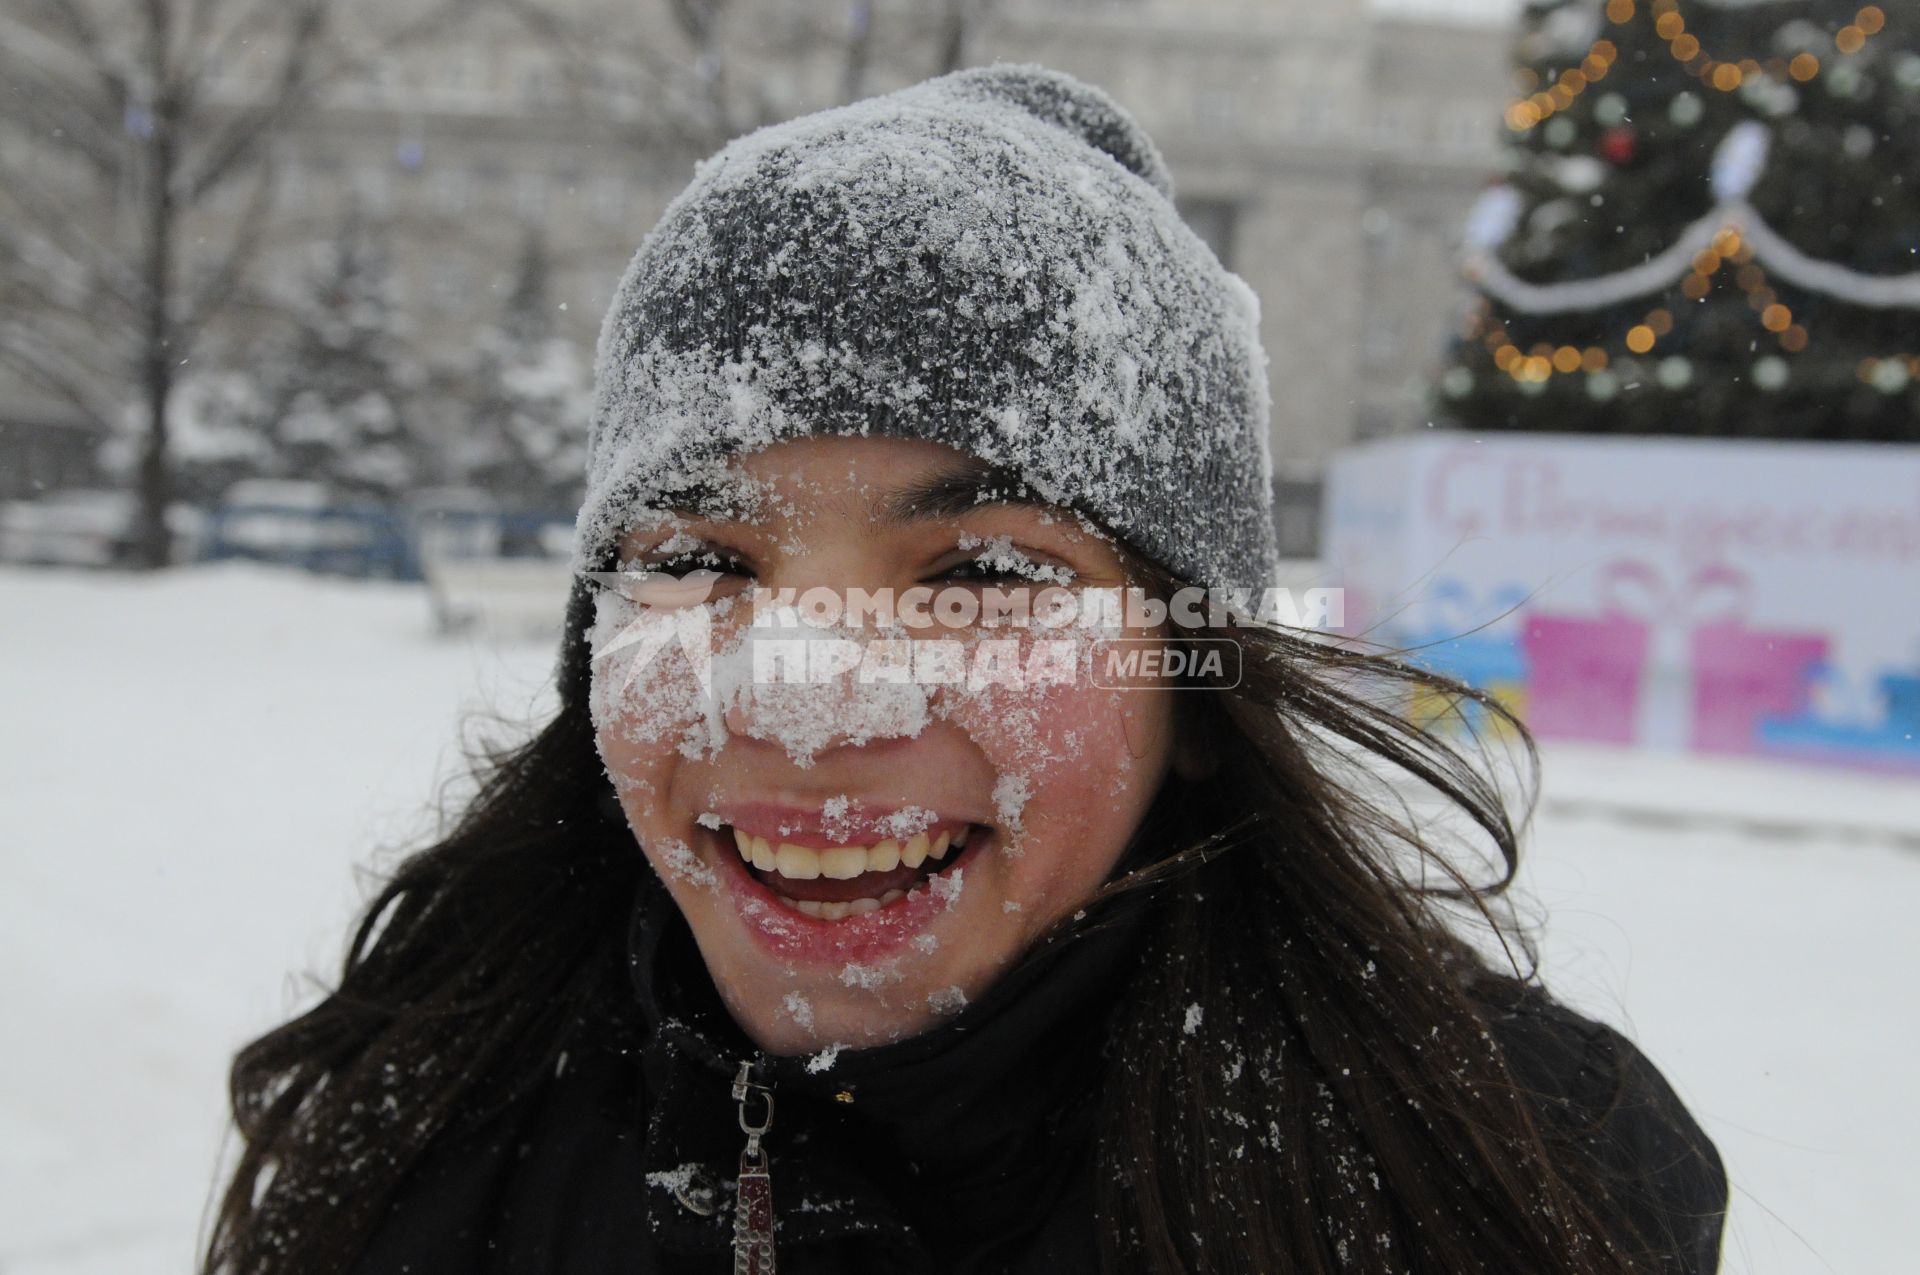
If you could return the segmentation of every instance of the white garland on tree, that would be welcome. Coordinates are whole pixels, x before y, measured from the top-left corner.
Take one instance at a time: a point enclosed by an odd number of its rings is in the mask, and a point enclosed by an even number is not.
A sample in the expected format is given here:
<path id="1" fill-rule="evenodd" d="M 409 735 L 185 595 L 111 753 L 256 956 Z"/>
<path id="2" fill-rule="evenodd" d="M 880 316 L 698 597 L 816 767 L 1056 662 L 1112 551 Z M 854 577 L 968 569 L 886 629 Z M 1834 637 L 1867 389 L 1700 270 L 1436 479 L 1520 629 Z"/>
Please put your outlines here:
<path id="1" fill-rule="evenodd" d="M 1764 173 L 1771 138 L 1765 126 L 1748 119 L 1731 128 L 1716 150 L 1710 168 L 1710 185 L 1717 198 L 1724 202 L 1745 200 Z"/>
<path id="2" fill-rule="evenodd" d="M 1730 130 L 1716 151 L 1711 168 L 1711 186 L 1718 202 L 1712 210 L 1685 228 L 1667 249 L 1637 266 L 1596 278 L 1541 285 L 1518 278 L 1498 259 L 1497 250 L 1518 226 L 1520 207 L 1519 193 L 1504 185 L 1485 191 L 1468 217 L 1463 269 L 1470 279 L 1512 311 L 1533 315 L 1592 311 L 1670 288 L 1689 271 L 1696 256 L 1725 228 L 1741 234 L 1765 269 L 1797 287 L 1871 309 L 1920 308 L 1920 272 L 1901 275 L 1870 275 L 1810 257 L 1773 230 L 1746 199 L 1764 171 L 1771 135 L 1758 121 L 1743 121 Z"/>

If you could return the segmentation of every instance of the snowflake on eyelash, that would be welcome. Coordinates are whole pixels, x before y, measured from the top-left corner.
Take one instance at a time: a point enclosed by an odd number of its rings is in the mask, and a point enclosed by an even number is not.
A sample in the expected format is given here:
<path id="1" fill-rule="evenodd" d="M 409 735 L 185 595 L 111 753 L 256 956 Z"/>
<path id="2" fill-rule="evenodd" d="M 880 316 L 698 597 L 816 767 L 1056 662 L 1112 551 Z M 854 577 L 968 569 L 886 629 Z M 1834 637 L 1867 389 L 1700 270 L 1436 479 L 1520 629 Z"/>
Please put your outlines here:
<path id="1" fill-rule="evenodd" d="M 984 549 L 974 560 L 978 564 L 996 571 L 1036 581 L 1067 585 L 1074 579 L 1074 572 L 1063 566 L 1037 562 L 1012 544 L 1009 536 L 1003 535 L 987 538 L 971 533 L 960 533 L 956 547 L 965 550 Z"/>
<path id="2" fill-rule="evenodd" d="M 675 554 L 696 552 L 704 547 L 702 541 L 685 529 L 678 529 L 650 551 L 665 554 Z"/>

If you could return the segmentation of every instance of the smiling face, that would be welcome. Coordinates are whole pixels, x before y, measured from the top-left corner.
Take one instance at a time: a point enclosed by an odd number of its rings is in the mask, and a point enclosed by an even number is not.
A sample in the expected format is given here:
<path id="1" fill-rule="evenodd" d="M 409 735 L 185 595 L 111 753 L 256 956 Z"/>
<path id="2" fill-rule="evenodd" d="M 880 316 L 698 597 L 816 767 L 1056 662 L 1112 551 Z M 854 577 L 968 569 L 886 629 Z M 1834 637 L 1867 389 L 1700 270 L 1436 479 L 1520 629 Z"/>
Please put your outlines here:
<path id="1" fill-rule="evenodd" d="M 939 444 L 898 438 L 791 439 L 738 460 L 734 471 L 754 495 L 747 512 L 681 511 L 636 526 L 622 539 L 620 566 L 678 575 L 716 570 L 709 587 L 638 593 L 641 604 L 602 592 L 592 635 L 597 743 L 637 840 L 687 919 L 713 979 L 734 1018 L 758 1045 L 780 1055 L 877 1044 L 915 1034 L 983 993 L 1050 924 L 1074 911 L 1107 879 L 1166 776 L 1172 751 L 1172 694 L 1160 683 L 1092 686 L 1084 648 L 1098 636 L 1152 637 L 1159 631 L 991 626 L 943 606 L 909 626 L 783 630 L 755 629 L 750 591 L 896 591 L 929 585 L 945 601 L 990 590 L 1118 589 L 1131 584 L 1115 545 L 1072 515 L 1006 492 L 980 463 Z M 783 660 L 805 643 L 828 642 L 859 661 L 813 662 L 803 680 L 769 655 L 774 636 Z"/>

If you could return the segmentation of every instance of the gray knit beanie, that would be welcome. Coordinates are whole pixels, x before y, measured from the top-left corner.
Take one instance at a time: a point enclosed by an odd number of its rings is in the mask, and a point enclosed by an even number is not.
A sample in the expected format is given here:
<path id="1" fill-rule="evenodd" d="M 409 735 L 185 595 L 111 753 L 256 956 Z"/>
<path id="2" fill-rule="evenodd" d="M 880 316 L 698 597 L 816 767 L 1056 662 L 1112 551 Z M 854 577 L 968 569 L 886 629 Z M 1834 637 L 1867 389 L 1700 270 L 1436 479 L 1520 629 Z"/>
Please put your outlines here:
<path id="1" fill-rule="evenodd" d="M 1258 341 L 1258 300 L 1175 213 L 1170 176 L 1153 142 L 1127 112 L 1101 90 L 1042 65 L 1003 63 L 947 74 L 895 92 L 769 126 L 735 140 L 704 162 L 637 249 L 607 313 L 597 347 L 586 500 L 579 514 L 575 569 L 607 569 L 624 529 L 680 491 L 716 485 L 728 458 L 804 434 L 877 434 L 943 442 L 1017 473 L 1039 497 L 1090 516 L 1188 582 L 1209 586 L 1265 587 L 1275 562 L 1266 356 Z"/>

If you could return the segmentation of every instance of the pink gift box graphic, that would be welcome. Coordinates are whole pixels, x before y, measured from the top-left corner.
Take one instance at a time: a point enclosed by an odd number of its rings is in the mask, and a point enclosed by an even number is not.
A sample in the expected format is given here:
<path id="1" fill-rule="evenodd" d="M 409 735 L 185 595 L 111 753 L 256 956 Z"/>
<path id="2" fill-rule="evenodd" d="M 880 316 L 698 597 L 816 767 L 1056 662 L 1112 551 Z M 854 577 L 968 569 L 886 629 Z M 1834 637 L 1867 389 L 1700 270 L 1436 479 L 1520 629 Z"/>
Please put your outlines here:
<path id="1" fill-rule="evenodd" d="M 1751 589 L 1746 575 L 1722 564 L 1699 568 L 1676 589 L 1648 562 L 1620 558 L 1601 568 L 1597 583 L 1603 613 L 1594 617 L 1538 613 L 1529 618 L 1522 636 L 1531 672 L 1528 685 L 1529 724 L 1540 736 L 1741 753 L 1757 751 L 1756 729 L 1761 717 L 1796 712 L 1806 705 L 1814 667 L 1827 657 L 1829 641 L 1823 634 L 1749 628 L 1743 620 Z"/>
<path id="2" fill-rule="evenodd" d="M 1542 738 L 1560 738 L 1624 744 L 1634 742 L 1639 700 L 1650 641 L 1649 625 L 1621 613 L 1592 617 L 1535 613 L 1526 620 L 1521 640 L 1529 668 L 1526 717 L 1528 727 Z"/>
<path id="3" fill-rule="evenodd" d="M 1761 718 L 1795 716 L 1807 711 L 1816 670 L 1828 659 L 1830 642 L 1825 634 L 1749 629 L 1734 620 L 1697 627 L 1690 638 L 1693 673 L 1692 746 L 1700 750 L 1747 754 L 1759 752 L 1758 729 Z"/>

